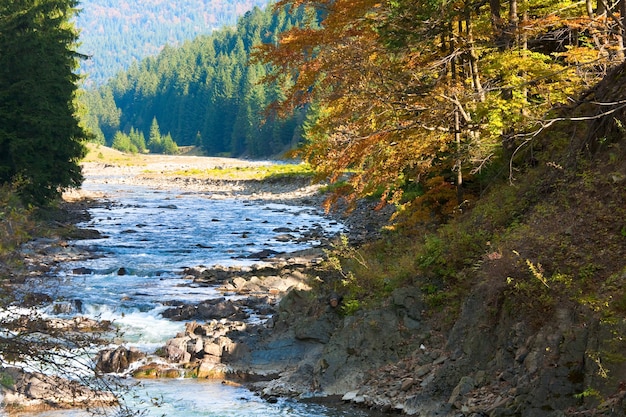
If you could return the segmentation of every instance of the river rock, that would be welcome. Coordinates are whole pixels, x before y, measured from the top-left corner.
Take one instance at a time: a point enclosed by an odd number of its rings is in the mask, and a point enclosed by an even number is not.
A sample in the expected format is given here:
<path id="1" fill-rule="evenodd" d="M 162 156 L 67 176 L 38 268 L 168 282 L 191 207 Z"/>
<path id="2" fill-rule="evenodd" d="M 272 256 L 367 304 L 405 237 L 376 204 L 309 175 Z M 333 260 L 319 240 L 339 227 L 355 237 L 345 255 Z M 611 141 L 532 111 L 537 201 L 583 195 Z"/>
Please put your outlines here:
<path id="1" fill-rule="evenodd" d="M 68 232 L 67 238 L 74 240 L 84 240 L 99 239 L 104 237 L 99 231 L 95 229 L 85 228 L 74 228 Z"/>
<path id="2" fill-rule="evenodd" d="M 279 242 L 289 242 L 295 240 L 295 236 L 294 236 L 290 234 L 281 234 L 276 236 L 275 235 L 274 239 Z"/>
<path id="3" fill-rule="evenodd" d="M 2 389 L 4 396 L 4 402 L 5 407 L 23 411 L 56 408 L 90 407 L 111 406 L 117 404 L 117 398 L 110 392 L 97 390 L 81 384 L 76 381 L 71 381 L 60 377 L 47 375 L 35 372 L 26 372 L 21 369 L 13 367 L 4 367 L 2 371 L 3 380 Z"/>
<path id="4" fill-rule="evenodd" d="M 129 349 L 122 346 L 114 349 L 106 349 L 101 351 L 97 354 L 95 359 L 96 365 L 96 370 L 102 373 L 120 373 L 126 371 L 131 364 L 145 357 L 145 354 L 134 348 Z"/>
<path id="5" fill-rule="evenodd" d="M 22 307 L 32 307 L 47 304 L 52 302 L 52 298 L 47 294 L 41 293 L 31 292 L 33 293 L 28 293 L 24 295 L 22 302 Z"/>
<path id="6" fill-rule="evenodd" d="M 275 256 L 279 254 L 279 252 L 270 249 L 266 249 L 249 255 L 245 258 L 252 259 L 257 259 L 261 260 L 270 258 Z"/>
<path id="7" fill-rule="evenodd" d="M 236 320 L 241 320 L 247 318 L 248 314 L 242 310 L 231 300 L 227 300 L 223 298 L 212 300 L 207 300 L 195 305 L 183 305 L 170 308 L 161 313 L 163 317 L 174 321 L 195 320 L 207 320 L 222 319 L 226 318 Z"/>
<path id="8" fill-rule="evenodd" d="M 101 332 L 111 330 L 111 322 L 107 320 L 96 320 L 81 316 L 77 316 L 71 318 L 65 319 L 54 317 L 46 320 L 45 325 L 50 329 L 80 332 L 86 333 L 91 332 Z"/>
<path id="9" fill-rule="evenodd" d="M 196 377 L 202 379 L 224 379 L 227 375 L 229 371 L 227 366 L 222 364 L 217 363 L 213 363 L 212 361 L 203 360 L 197 367 L 196 371 Z"/>
<path id="10" fill-rule="evenodd" d="M 187 363 L 191 360 L 192 354 L 187 351 L 188 347 L 188 343 L 190 342 L 191 338 L 187 336 L 182 336 L 171 339 L 166 342 L 165 351 L 166 357 L 170 362 L 182 364 Z"/>
<path id="11" fill-rule="evenodd" d="M 169 378 L 179 378 L 184 374 L 180 369 L 169 366 L 171 365 L 156 362 L 153 362 L 140 366 L 132 373 L 133 378 L 144 379 Z"/>
<path id="12" fill-rule="evenodd" d="M 71 301 L 67 301 L 55 302 L 52 307 L 53 313 L 56 314 L 62 314 L 83 313 L 83 303 L 80 299 L 76 299 Z"/>
<path id="13" fill-rule="evenodd" d="M 205 362 L 215 364 L 222 363 L 225 358 L 233 358 L 249 350 L 228 335 L 244 337 L 248 326 L 244 322 L 213 321 L 202 326 L 196 322 L 188 323 L 184 332 L 178 334 L 176 338 L 168 340 L 163 350 L 167 359 L 171 362 L 182 364 Z"/>
<path id="14" fill-rule="evenodd" d="M 184 274 L 192 279 L 194 284 L 209 285 L 219 284 L 231 278 L 233 274 L 239 272 L 241 269 L 237 267 L 227 268 L 217 266 L 213 268 L 202 268 L 198 267 L 194 268 L 186 268 L 183 272 Z"/>

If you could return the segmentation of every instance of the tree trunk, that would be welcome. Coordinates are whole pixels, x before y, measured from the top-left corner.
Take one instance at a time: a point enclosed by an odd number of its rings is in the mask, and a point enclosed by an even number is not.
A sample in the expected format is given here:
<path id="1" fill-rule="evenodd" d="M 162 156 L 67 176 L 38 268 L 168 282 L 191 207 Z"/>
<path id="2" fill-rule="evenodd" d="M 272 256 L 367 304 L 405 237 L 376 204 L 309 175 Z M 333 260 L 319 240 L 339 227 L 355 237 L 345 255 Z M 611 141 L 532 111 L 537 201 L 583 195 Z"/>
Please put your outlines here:
<path id="1" fill-rule="evenodd" d="M 466 32 L 468 47 L 469 67 L 471 75 L 473 86 L 480 102 L 484 102 L 486 98 L 484 90 L 481 81 L 478 62 L 479 61 L 477 52 L 475 48 L 471 20 L 471 13 L 469 9 L 466 10 Z"/>
<path id="2" fill-rule="evenodd" d="M 449 38 L 450 36 L 449 51 L 449 52 L 451 56 L 454 52 L 456 48 L 456 43 L 452 21 L 450 21 L 448 26 Z M 451 59 L 451 72 L 452 80 L 456 80 L 457 76 L 457 67 L 456 58 Z"/>
<path id="3" fill-rule="evenodd" d="M 462 162 L 461 135 L 461 131 L 459 110 L 455 108 L 454 113 L 454 131 L 455 141 L 457 149 L 457 159 L 456 163 L 457 175 L 456 191 L 457 195 L 457 205 L 461 206 L 463 202 L 463 185 Z"/>
<path id="4" fill-rule="evenodd" d="M 592 0 L 586 0 L 586 8 L 588 16 L 592 20 L 595 16 L 593 9 L 593 4 Z"/>
<path id="5" fill-rule="evenodd" d="M 618 56 L 621 61 L 625 60 L 625 55 L 624 49 L 626 45 L 626 0 L 619 0 L 620 24 L 620 29 L 619 27 L 620 35 L 620 52 Z"/>
<path id="6" fill-rule="evenodd" d="M 489 0 L 490 12 L 490 19 L 492 27 L 494 43 L 500 51 L 504 50 L 506 46 L 506 40 L 504 34 L 504 27 L 501 15 L 501 7 L 500 0 Z"/>
<path id="7" fill-rule="evenodd" d="M 618 4 L 618 10 L 620 13 L 620 17 L 617 23 L 618 23 L 617 46 L 618 50 L 616 54 L 616 59 L 622 62 L 625 60 L 625 54 L 624 50 L 625 46 L 625 36 L 624 23 L 626 16 L 626 0 L 620 0 Z M 615 17 L 612 13 L 612 17 L 615 18 Z M 611 14 L 610 10 L 607 11 Z"/>
<path id="8" fill-rule="evenodd" d="M 519 44 L 520 50 L 524 51 L 528 49 L 528 38 L 525 27 L 528 23 L 528 7 L 524 7 L 524 10 L 522 14 L 522 26 L 518 29 L 519 35 Z M 526 103 L 528 103 L 528 88 L 526 82 L 522 86 L 522 94 Z M 522 113 L 526 116 L 528 112 L 526 106 L 522 107 Z M 522 72 L 521 77 L 524 79 L 528 78 L 526 72 Z M 521 0 L 524 2 L 524 6 L 528 6 L 527 5 L 528 0 Z"/>
<path id="9" fill-rule="evenodd" d="M 517 0 L 509 0 L 509 18 L 508 41 L 507 48 L 513 48 L 516 43 L 516 39 L 518 35 L 519 20 L 518 13 L 518 5 Z"/>

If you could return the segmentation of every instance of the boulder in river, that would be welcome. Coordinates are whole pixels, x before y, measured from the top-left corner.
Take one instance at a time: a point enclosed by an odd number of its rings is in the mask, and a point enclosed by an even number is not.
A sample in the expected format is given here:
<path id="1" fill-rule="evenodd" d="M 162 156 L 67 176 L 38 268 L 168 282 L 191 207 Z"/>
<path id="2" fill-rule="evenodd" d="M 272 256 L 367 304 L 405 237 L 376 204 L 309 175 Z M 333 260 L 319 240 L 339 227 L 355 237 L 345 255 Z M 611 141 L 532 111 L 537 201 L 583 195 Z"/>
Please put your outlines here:
<path id="1" fill-rule="evenodd" d="M 217 320 L 226 318 L 236 320 L 241 320 L 247 318 L 248 314 L 242 310 L 231 300 L 227 300 L 223 297 L 218 299 L 204 301 L 196 305 L 182 305 L 170 308 L 166 310 L 162 313 L 163 317 L 174 321 L 197 320 Z"/>
<path id="2" fill-rule="evenodd" d="M 132 363 L 136 362 L 145 357 L 145 354 L 134 348 L 129 349 L 122 346 L 114 349 L 106 349 L 99 352 L 95 359 L 97 370 L 102 373 L 120 373 L 126 371 Z"/>
<path id="3" fill-rule="evenodd" d="M 81 384 L 76 381 L 72 381 L 56 376 L 47 375 L 36 372 L 26 372 L 19 368 L 7 367 L 2 369 L 1 375 L 3 380 L 2 389 L 4 396 L 4 406 L 8 409 L 15 409 L 23 412 L 31 410 L 38 411 L 45 409 L 60 409 L 80 407 L 105 407 L 117 405 L 117 399 L 113 393 L 106 391 L 100 391 Z"/>

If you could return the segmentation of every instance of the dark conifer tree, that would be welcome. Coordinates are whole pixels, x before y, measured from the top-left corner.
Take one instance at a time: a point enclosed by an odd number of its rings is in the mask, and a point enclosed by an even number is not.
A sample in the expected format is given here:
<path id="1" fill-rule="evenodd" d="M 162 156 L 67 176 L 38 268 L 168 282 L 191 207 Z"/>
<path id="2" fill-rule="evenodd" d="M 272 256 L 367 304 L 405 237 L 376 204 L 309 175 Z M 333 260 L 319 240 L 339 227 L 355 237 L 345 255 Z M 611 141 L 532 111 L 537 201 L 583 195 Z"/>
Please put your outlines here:
<path id="1" fill-rule="evenodd" d="M 78 77 L 75 73 L 80 55 L 75 52 L 77 33 L 72 24 L 78 2 L 74 0 L 18 0 L 0 2 L 0 183 L 13 185 L 26 202 L 42 205 L 47 203 L 59 195 L 62 189 L 79 186 L 83 179 L 78 163 L 85 153 L 82 141 L 89 137 L 79 124 L 74 103 Z"/>

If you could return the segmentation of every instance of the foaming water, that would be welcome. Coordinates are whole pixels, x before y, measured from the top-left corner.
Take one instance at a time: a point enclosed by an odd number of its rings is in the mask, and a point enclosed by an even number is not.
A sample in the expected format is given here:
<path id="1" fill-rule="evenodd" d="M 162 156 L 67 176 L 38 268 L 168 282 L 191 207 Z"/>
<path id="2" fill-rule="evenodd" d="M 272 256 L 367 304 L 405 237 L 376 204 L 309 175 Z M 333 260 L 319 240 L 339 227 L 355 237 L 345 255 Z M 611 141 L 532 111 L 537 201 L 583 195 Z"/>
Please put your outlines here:
<path id="1" fill-rule="evenodd" d="M 102 238 L 76 241 L 75 246 L 95 253 L 94 258 L 66 263 L 58 274 L 58 281 L 41 282 L 38 287 L 46 288 L 53 298 L 80 305 L 79 311 L 88 317 L 114 321 L 127 336 L 127 343 L 148 349 L 174 336 L 181 328 L 180 323 L 172 323 L 159 317 L 167 301 L 197 302 L 221 296 L 214 288 L 193 286 L 183 276 L 182 272 L 186 267 L 225 265 L 248 265 L 261 262 L 254 255 L 263 251 L 290 252 L 305 249 L 320 244 L 319 236 L 333 234 L 342 231 L 342 226 L 314 208 L 272 203 L 251 202 L 235 199 L 214 200 L 205 195 L 178 192 L 174 190 L 154 190 L 140 186 L 114 185 L 87 182 L 84 187 L 106 193 L 111 203 L 90 210 L 91 220 L 78 226 L 96 229 L 101 233 Z"/>
<path id="2" fill-rule="evenodd" d="M 183 276 L 182 272 L 186 267 L 225 265 L 248 265 L 259 262 L 253 255 L 262 251 L 290 252 L 309 248 L 319 244 L 319 236 L 336 234 L 342 230 L 342 226 L 327 218 L 317 209 L 272 203 L 250 202 L 234 199 L 213 199 L 205 195 L 148 189 L 144 187 L 87 182 L 85 188 L 106 193 L 111 204 L 90 210 L 91 220 L 78 226 L 96 229 L 102 234 L 101 238 L 72 242 L 75 246 L 91 251 L 94 257 L 62 265 L 56 280 L 47 278 L 36 285 L 58 301 L 44 313 L 68 317 L 77 314 L 91 318 L 111 321 L 124 335 L 110 342 L 136 348 L 150 354 L 183 329 L 184 323 L 172 322 L 161 317 L 168 301 L 197 302 L 222 296 L 211 287 L 193 286 Z M 142 387 L 133 390 L 128 399 L 129 404 L 149 416 L 302 416 L 363 416 L 368 414 L 354 410 L 341 410 L 316 404 L 282 400 L 274 404 L 267 403 L 246 389 L 209 381 L 168 379 L 141 382 Z M 28 416 L 67 417 L 88 415 L 81 410 L 22 414 Z"/>

